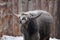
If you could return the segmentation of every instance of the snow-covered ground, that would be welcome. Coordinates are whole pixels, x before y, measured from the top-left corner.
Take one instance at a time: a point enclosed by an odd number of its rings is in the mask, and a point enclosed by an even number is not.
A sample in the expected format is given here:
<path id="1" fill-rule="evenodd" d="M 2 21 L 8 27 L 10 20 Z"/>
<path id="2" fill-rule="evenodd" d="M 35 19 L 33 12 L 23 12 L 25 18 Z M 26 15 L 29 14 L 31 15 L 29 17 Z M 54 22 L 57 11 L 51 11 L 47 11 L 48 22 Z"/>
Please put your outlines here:
<path id="1" fill-rule="evenodd" d="M 3 35 L 4 36 L 0 39 L 3 40 L 24 40 L 24 37 L 23 36 L 19 36 L 13 37 L 14 36 Z"/>
<path id="2" fill-rule="evenodd" d="M 12 37 L 14 36 L 3 35 L 2 39 L 0 40 L 24 40 L 24 37 L 20 36 Z M 60 39 L 52 38 L 49 39 L 52 40 L 60 40 Z"/>
<path id="3" fill-rule="evenodd" d="M 52 38 L 49 39 L 52 40 L 60 40 L 60 39 Z"/>

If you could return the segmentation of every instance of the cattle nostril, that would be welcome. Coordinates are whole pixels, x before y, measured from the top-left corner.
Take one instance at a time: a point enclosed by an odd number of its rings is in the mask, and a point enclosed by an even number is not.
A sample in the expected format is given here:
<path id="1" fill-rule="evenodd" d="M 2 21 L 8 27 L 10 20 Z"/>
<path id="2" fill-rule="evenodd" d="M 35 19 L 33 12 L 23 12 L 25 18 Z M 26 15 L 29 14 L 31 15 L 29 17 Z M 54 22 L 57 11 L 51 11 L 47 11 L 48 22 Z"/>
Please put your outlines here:
<path id="1" fill-rule="evenodd" d="M 21 20 L 20 23 L 22 23 Z"/>
<path id="2" fill-rule="evenodd" d="M 19 21 L 18 21 L 19 24 L 23 22 Z"/>

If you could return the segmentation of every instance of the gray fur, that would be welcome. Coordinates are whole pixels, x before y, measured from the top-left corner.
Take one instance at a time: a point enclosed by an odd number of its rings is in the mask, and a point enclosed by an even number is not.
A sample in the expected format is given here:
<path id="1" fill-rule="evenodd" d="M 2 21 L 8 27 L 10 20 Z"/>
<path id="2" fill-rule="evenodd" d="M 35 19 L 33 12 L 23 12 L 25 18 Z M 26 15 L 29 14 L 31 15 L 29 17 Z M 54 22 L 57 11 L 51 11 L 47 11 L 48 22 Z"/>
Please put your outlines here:
<path id="1" fill-rule="evenodd" d="M 27 14 L 27 15 L 21 15 L 19 19 L 21 18 L 22 19 L 23 16 L 25 16 L 26 19 L 28 19 L 28 20 L 23 20 L 27 22 L 22 24 L 22 23 L 20 23 L 23 26 L 22 28 L 24 28 L 22 31 L 26 34 L 25 36 L 27 36 L 27 37 L 24 38 L 27 38 L 26 40 L 44 40 L 45 37 L 45 40 L 49 40 L 49 38 L 50 36 L 49 36 L 49 33 L 50 33 L 50 26 L 52 22 L 52 17 L 50 13 L 47 12 L 42 10 L 34 10 L 34 11 L 29 11 L 24 13 L 24 14 Z M 38 17 L 34 19 L 34 17 L 39 16 Z M 40 39 L 39 37 L 38 34 L 40 35 Z M 22 20 L 19 20 L 19 21 L 22 21 Z M 30 30 L 28 31 L 28 30 Z M 29 35 L 31 35 L 29 36 Z M 39 15 L 40 15 L 40 16 Z M 33 17 L 33 18 L 32 17 Z M 31 18 L 32 18 L 32 19 Z M 26 27 L 26 28 L 25 28 Z M 24 30 L 24 31 L 23 31 Z M 28 36 L 27 36 L 28 35 Z M 29 38 L 29 39 L 28 39 Z M 31 38 L 31 39 L 30 39 Z"/>

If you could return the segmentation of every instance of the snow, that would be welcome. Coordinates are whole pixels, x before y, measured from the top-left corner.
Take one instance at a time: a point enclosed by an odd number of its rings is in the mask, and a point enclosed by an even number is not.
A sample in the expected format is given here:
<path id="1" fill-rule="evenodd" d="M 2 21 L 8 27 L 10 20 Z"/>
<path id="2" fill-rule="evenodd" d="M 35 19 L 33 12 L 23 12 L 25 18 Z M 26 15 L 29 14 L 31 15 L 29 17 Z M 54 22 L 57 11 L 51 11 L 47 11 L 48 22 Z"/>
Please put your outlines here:
<path id="1" fill-rule="evenodd" d="M 4 36 L 0 39 L 3 40 L 24 40 L 24 37 L 22 36 L 18 36 L 14 37 L 14 36 L 2 35 Z M 51 38 L 48 40 L 60 40 L 60 39 L 53 38 L 49 37 Z"/>
<path id="2" fill-rule="evenodd" d="M 49 39 L 52 40 L 60 40 L 60 39 L 52 38 Z"/>
<path id="3" fill-rule="evenodd" d="M 19 36 L 13 37 L 14 36 L 3 35 L 2 40 L 24 40 L 24 37 L 23 36 Z"/>

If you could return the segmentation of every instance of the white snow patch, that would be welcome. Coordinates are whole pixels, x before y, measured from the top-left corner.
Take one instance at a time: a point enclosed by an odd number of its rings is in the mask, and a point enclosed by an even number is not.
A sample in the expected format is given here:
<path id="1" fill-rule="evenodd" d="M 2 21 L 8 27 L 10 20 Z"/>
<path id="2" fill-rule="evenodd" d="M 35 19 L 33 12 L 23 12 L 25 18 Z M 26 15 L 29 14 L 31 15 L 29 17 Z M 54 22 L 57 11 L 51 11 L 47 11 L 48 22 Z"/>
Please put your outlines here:
<path id="1" fill-rule="evenodd" d="M 48 40 L 60 40 L 60 39 L 53 38 L 49 37 L 51 38 Z"/>
<path id="2" fill-rule="evenodd" d="M 0 40 L 24 40 L 24 37 L 22 36 L 18 36 L 14 37 L 14 36 L 3 35 L 2 39 Z"/>
<path id="3" fill-rule="evenodd" d="M 14 36 L 3 35 L 3 36 L 0 40 L 24 40 L 24 37 L 22 36 L 18 36 L 14 37 Z M 60 40 L 60 39 L 53 38 L 49 37 L 51 38 L 48 40 Z"/>

